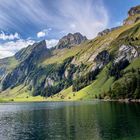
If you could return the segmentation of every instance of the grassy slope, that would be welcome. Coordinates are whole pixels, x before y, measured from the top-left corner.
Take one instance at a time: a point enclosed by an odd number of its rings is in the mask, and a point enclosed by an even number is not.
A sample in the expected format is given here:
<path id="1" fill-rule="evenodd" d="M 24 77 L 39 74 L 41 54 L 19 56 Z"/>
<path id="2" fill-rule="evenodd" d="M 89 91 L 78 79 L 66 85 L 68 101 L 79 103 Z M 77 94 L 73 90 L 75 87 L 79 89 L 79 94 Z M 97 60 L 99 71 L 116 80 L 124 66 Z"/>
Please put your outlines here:
<path id="1" fill-rule="evenodd" d="M 46 101 L 46 99 L 40 96 L 36 96 L 36 97 L 31 96 L 31 95 L 27 88 L 22 85 L 19 86 L 14 88 L 9 90 L 9 89 L 1 93 L 0 94 L 0 102 L 4 102 L 15 101 L 17 102 L 30 101 L 28 102 L 33 101 Z"/>
<path id="2" fill-rule="evenodd" d="M 134 59 L 132 62 L 125 70 L 130 70 L 128 69 L 136 68 L 134 69 L 140 68 L 140 58 L 136 58 L 138 59 Z"/>
<path id="3" fill-rule="evenodd" d="M 49 64 L 60 63 L 66 59 L 66 58 L 77 55 L 78 53 L 87 49 L 89 47 L 86 45 L 88 42 L 87 40 L 86 42 L 76 46 L 70 48 L 58 49 L 53 51 L 53 56 L 47 59 L 40 64 L 40 65 L 45 66 Z"/>
<path id="4" fill-rule="evenodd" d="M 97 79 L 90 85 L 77 92 L 72 92 L 72 87 L 70 87 L 51 97 L 47 98 L 48 99 L 39 96 L 35 97 L 30 96 L 30 94 L 27 90 L 25 86 L 24 88 L 21 86 L 17 87 L 11 90 L 9 94 L 12 94 L 10 95 L 7 94 L 7 97 L 4 96 L 4 98 L 0 99 L 0 103 L 3 99 L 3 101 L 12 101 L 10 100 L 14 99 L 14 101 L 20 101 L 18 102 L 27 101 L 66 101 L 83 100 L 87 100 L 94 99 L 95 97 L 95 95 L 97 95 L 101 93 L 106 93 L 110 88 L 113 83 L 114 79 L 113 77 L 107 77 L 106 71 L 107 73 L 107 67 L 105 67 L 100 73 L 97 77 Z M 136 59 L 124 70 L 128 70 L 134 68 L 140 68 L 140 58 Z M 27 97 L 28 95 L 28 99 Z"/>
<path id="5" fill-rule="evenodd" d="M 9 71 L 10 71 L 18 65 L 18 61 L 14 58 L 16 57 L 10 57 L 6 58 L 2 60 L 0 60 L 0 67 L 4 67 Z"/>
<path id="6" fill-rule="evenodd" d="M 51 97 L 47 98 L 47 101 L 61 101 L 65 100 L 63 101 L 79 100 L 87 100 L 94 99 L 95 97 L 95 95 L 106 93 L 108 92 L 110 88 L 114 81 L 114 78 L 112 77 L 107 77 L 106 70 L 107 72 L 107 67 L 105 67 L 97 77 L 97 79 L 90 85 L 77 92 L 72 92 L 72 87 L 69 88 L 64 90 L 57 94 Z M 131 64 L 125 69 L 125 71 L 133 68 L 136 69 L 136 68 L 140 68 L 140 58 L 136 58 L 138 59 L 133 60 Z"/>
<path id="7" fill-rule="evenodd" d="M 109 90 L 114 81 L 114 78 L 112 77 L 107 77 L 106 70 L 107 72 L 107 68 L 104 68 L 99 75 L 98 75 L 96 80 L 90 85 L 75 93 L 72 92 L 72 88 L 69 88 L 64 90 L 60 93 L 59 94 L 49 98 L 47 99 L 52 101 L 54 100 L 73 100 L 92 99 L 96 97 L 94 96 L 103 93 L 107 93 Z M 136 23 L 138 24 L 124 26 L 120 28 L 119 29 L 114 31 L 107 35 L 102 38 L 103 37 L 99 38 L 98 39 L 99 42 L 101 38 L 100 47 L 104 41 L 105 40 L 109 37 L 115 39 L 121 34 L 124 32 L 126 32 L 129 36 L 129 29 L 135 26 L 136 25 L 137 27 L 140 23 Z M 133 60 L 131 63 L 125 70 L 128 70 L 134 68 L 140 68 L 140 58 Z M 91 41 L 94 42 L 86 53 L 88 52 L 88 51 L 92 53 L 93 52 L 96 50 L 98 50 L 97 45 L 98 47 L 98 42 L 93 48 L 92 46 L 96 41 L 96 39 Z M 112 48 L 110 48 L 112 46 L 109 46 L 109 47 L 110 51 Z M 136 35 L 139 36 L 139 35 L 140 34 Z M 90 41 L 89 43 L 91 43 Z M 62 98 L 63 96 L 63 99 Z"/>
<path id="8" fill-rule="evenodd" d="M 48 98 L 47 100 L 52 101 L 59 100 L 57 101 L 62 100 L 68 101 L 73 100 L 84 100 L 89 99 L 87 100 L 94 99 L 96 94 L 97 96 L 98 94 L 107 92 L 110 88 L 111 84 L 113 83 L 114 79 L 113 77 L 109 77 L 109 79 L 106 75 L 106 69 L 108 68 L 104 68 L 99 75 L 98 75 L 96 80 L 90 85 L 77 92 L 72 92 L 72 87 L 69 88 L 64 90 L 57 94 L 53 96 Z"/>

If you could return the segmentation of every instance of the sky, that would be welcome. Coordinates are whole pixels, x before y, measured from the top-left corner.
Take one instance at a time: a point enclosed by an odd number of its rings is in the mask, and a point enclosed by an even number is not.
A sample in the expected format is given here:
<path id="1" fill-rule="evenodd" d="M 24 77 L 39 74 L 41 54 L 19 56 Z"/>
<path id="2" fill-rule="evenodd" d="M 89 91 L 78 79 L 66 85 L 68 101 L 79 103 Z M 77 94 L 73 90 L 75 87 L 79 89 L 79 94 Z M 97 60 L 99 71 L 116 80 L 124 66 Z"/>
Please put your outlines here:
<path id="1" fill-rule="evenodd" d="M 127 16 L 127 11 L 132 7 L 140 4 L 140 0 L 0 0 L 0 58 L 8 57 L 13 55 L 22 48 L 27 47 L 28 45 L 38 41 L 45 40 L 48 48 L 55 46 L 60 38 L 69 33 L 79 32 L 84 35 L 89 39 L 96 37 L 97 33 L 107 28 L 115 27 L 121 25 L 123 21 Z"/>

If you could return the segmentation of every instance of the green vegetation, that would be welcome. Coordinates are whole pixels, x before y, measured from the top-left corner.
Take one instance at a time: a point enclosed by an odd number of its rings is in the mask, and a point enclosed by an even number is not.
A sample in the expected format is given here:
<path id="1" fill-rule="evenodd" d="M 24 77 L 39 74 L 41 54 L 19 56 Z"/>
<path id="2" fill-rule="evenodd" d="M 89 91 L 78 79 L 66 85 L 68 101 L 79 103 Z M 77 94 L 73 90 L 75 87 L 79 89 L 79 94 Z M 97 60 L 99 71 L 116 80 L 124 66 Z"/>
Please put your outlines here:
<path id="1" fill-rule="evenodd" d="M 121 78 L 113 83 L 112 87 L 110 91 L 109 96 L 112 98 L 119 99 L 123 99 L 127 98 L 132 99 L 139 99 L 140 97 L 140 71 L 139 69 L 137 70 L 135 72 L 135 70 L 126 74 Z"/>
<path id="2" fill-rule="evenodd" d="M 73 81 L 72 88 L 73 91 L 78 91 L 83 88 L 91 84 L 92 81 L 95 80 L 96 77 L 99 72 L 99 68 L 95 69 L 95 70 L 88 73 L 84 76 L 79 77 Z"/>

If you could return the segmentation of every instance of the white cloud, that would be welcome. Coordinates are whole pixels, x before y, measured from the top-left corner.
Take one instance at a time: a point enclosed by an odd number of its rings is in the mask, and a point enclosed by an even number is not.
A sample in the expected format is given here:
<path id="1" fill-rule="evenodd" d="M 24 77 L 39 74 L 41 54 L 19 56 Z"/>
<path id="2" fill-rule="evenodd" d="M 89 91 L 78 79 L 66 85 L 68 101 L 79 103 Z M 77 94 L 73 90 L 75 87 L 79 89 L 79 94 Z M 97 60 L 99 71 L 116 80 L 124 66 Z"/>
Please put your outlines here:
<path id="1" fill-rule="evenodd" d="M 17 52 L 23 48 L 27 47 L 29 45 L 33 45 L 31 44 L 35 43 L 35 41 L 30 39 L 26 40 L 20 39 L 15 41 L 11 41 L 4 43 L 0 44 L 0 59 L 3 58 L 7 57 L 12 56 Z M 53 39 L 49 39 L 51 40 L 46 40 L 47 49 L 48 48 L 50 48 L 56 46 L 59 40 Z"/>
<path id="2" fill-rule="evenodd" d="M 37 37 L 39 38 L 47 36 L 46 35 L 46 33 L 42 31 L 41 31 L 37 33 Z"/>
<path id="3" fill-rule="evenodd" d="M 45 29 L 37 33 L 37 37 L 40 38 L 47 36 L 52 29 L 50 28 L 46 29 Z"/>
<path id="4" fill-rule="evenodd" d="M 28 46 L 29 45 L 33 44 L 35 41 L 31 40 L 25 40 L 21 39 L 16 41 L 11 41 L 1 44 L 0 45 L 0 58 L 2 58 L 12 56 L 18 51 L 23 48 Z"/>
<path id="5" fill-rule="evenodd" d="M 66 0 L 61 0 L 57 6 L 60 7 L 61 5 L 65 5 L 64 7 L 59 9 L 59 12 L 64 18 L 66 21 L 64 26 L 63 24 L 63 30 L 65 30 L 68 32 L 80 32 L 84 35 L 85 35 L 90 39 L 96 36 L 98 32 L 103 30 L 103 29 L 107 28 L 109 19 L 107 11 L 104 6 L 102 2 L 102 0 L 70 0 L 64 1 Z"/>
<path id="6" fill-rule="evenodd" d="M 0 35 L 0 39 L 3 40 L 9 40 L 20 39 L 20 37 L 18 33 L 17 32 L 13 34 L 7 34 L 3 31 L 1 31 Z"/>
<path id="7" fill-rule="evenodd" d="M 66 33 L 71 32 L 80 32 L 85 35 L 89 38 L 91 38 L 95 37 L 98 32 L 108 27 L 108 19 L 109 17 L 106 9 L 102 1 L 103 0 L 55 0 L 51 1 L 37 0 L 21 0 L 23 1 L 17 0 L 5 0 L 1 0 L 0 5 L 0 27 L 3 28 L 7 28 L 7 27 L 16 29 L 16 30 L 21 32 L 21 29 L 24 33 L 25 28 L 22 28 L 28 25 L 28 24 L 33 26 L 31 26 L 26 28 L 27 32 L 33 27 L 38 28 L 47 26 L 57 30 L 58 34 L 61 31 L 65 31 Z M 38 36 L 43 37 L 46 33 L 42 32 L 40 32 Z"/>
<path id="8" fill-rule="evenodd" d="M 53 39 L 49 40 L 46 40 L 47 49 L 48 48 L 50 48 L 56 46 L 59 40 Z"/>

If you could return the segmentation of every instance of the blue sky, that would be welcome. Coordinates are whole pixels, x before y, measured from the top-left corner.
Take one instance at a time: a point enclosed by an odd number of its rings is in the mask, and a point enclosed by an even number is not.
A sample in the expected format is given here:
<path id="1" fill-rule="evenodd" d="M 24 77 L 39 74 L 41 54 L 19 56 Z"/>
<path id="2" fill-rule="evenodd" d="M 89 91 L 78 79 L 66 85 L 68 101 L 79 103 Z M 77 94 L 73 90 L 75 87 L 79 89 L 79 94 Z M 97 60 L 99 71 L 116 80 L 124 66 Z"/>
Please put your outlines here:
<path id="1" fill-rule="evenodd" d="M 140 4 L 140 0 L 0 0 L 0 58 L 10 56 L 22 48 L 37 41 L 45 39 L 48 47 L 52 47 L 57 43 L 60 38 L 70 32 L 74 33 L 75 32 L 80 32 L 85 35 L 90 39 L 95 37 L 99 31 L 102 31 L 103 29 L 117 26 L 121 25 L 123 20 L 127 17 L 127 11 L 132 7 Z"/>

